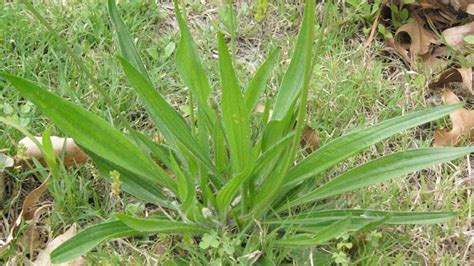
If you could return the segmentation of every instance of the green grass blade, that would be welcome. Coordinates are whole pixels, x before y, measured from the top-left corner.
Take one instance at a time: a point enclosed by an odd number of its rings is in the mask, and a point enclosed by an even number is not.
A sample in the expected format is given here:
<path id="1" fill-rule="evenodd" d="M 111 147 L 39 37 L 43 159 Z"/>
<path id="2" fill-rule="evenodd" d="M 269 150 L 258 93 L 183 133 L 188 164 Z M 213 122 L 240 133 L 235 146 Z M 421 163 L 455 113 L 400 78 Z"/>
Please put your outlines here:
<path id="1" fill-rule="evenodd" d="M 267 59 L 260 67 L 257 71 L 255 75 L 250 82 L 246 91 L 245 92 L 244 97 L 249 113 L 253 110 L 258 102 L 260 97 L 263 93 L 266 87 L 272 71 L 277 63 L 279 58 L 279 54 L 280 50 L 277 47 L 270 55 Z"/>
<path id="2" fill-rule="evenodd" d="M 124 58 L 126 58 L 135 68 L 139 70 L 141 74 L 149 80 L 150 80 L 145 67 L 135 47 L 131 36 L 128 31 L 126 26 L 121 18 L 116 5 L 115 0 L 108 0 L 108 7 L 109 15 L 116 32 L 121 52 Z"/>
<path id="3" fill-rule="evenodd" d="M 192 134 L 190 127 L 179 113 L 170 105 L 166 101 L 153 87 L 149 81 L 135 68 L 123 58 L 118 57 L 121 63 L 124 71 L 129 81 L 140 97 L 155 124 L 165 136 L 172 143 L 176 141 L 181 145 L 185 147 L 189 153 L 202 163 L 211 171 L 215 169 L 210 159 L 200 146 L 197 140 Z M 179 149 L 179 146 L 175 148 Z"/>
<path id="4" fill-rule="evenodd" d="M 289 203 L 289 206 L 294 206 L 325 198 L 372 185 L 389 180 L 396 177 L 402 176 L 421 169 L 437 164 L 450 161 L 470 153 L 474 152 L 474 147 L 465 147 L 461 148 L 429 148 L 413 150 L 391 154 L 369 162 L 351 170 L 335 178 L 324 184 L 315 190 L 299 197 Z"/>
<path id="5" fill-rule="evenodd" d="M 50 169 L 51 174 L 58 180 L 62 177 L 60 177 L 59 167 L 51 140 L 51 127 L 48 127 L 44 132 L 42 135 L 42 139 L 43 153 L 44 159 L 47 165 Z"/>
<path id="6" fill-rule="evenodd" d="M 275 241 L 277 245 L 294 246 L 304 247 L 318 245 L 326 242 L 338 237 L 343 233 L 346 232 L 351 221 L 351 216 L 342 219 L 328 226 L 321 228 L 317 233 L 313 234 L 301 234 L 293 236 L 287 239 Z"/>
<path id="7" fill-rule="evenodd" d="M 67 135 L 72 137 L 77 143 L 101 157 L 106 158 L 115 164 L 131 172 L 149 179 L 169 188 L 175 192 L 175 183 L 150 157 L 146 155 L 132 142 L 124 135 L 109 124 L 104 120 L 97 116 L 88 112 L 81 107 L 65 100 L 39 87 L 31 82 L 24 79 L 3 73 L 0 76 L 8 80 L 21 94 L 32 102 L 62 130 Z"/>
<path id="8" fill-rule="evenodd" d="M 352 216 L 352 222 L 355 223 L 360 220 L 364 222 L 368 220 L 377 220 L 389 216 L 385 224 L 397 225 L 404 224 L 432 224 L 446 222 L 458 215 L 454 212 L 422 212 L 400 211 L 382 211 L 367 209 L 343 209 L 339 210 L 328 210 L 304 212 L 296 215 L 288 219 L 269 219 L 263 223 L 281 225 L 287 224 L 296 225 L 316 225 L 341 220 L 348 216 Z"/>
<path id="9" fill-rule="evenodd" d="M 202 226 L 167 220 L 166 218 L 138 218 L 123 214 L 116 214 L 115 216 L 122 222 L 128 226 L 140 232 L 161 233 L 205 233 L 209 231 L 208 229 Z"/>
<path id="10" fill-rule="evenodd" d="M 284 188 L 288 189 L 304 180 L 320 173 L 334 166 L 338 163 L 352 156 L 378 142 L 404 130 L 441 118 L 462 107 L 462 105 L 458 104 L 456 105 L 442 106 L 427 110 L 416 112 L 390 119 L 369 128 L 351 133 L 336 139 L 314 152 L 290 170 L 286 178 L 286 182 Z"/>
<path id="11" fill-rule="evenodd" d="M 243 98 L 241 90 L 235 75 L 228 49 L 224 39 L 222 35 L 219 35 L 219 63 L 222 86 L 222 101 L 221 106 L 225 131 L 235 173 L 241 173 L 248 166 L 251 155 L 250 130 L 249 121 L 249 114 Z"/>
<path id="12" fill-rule="evenodd" d="M 51 253 L 51 262 L 54 264 L 62 263 L 78 257 L 86 253 L 102 242 L 111 239 L 131 236 L 141 234 L 119 221 L 114 221 L 112 222 L 107 222 L 87 228 L 63 243 Z"/>
<path id="13" fill-rule="evenodd" d="M 180 30 L 181 38 L 176 51 L 176 66 L 179 73 L 185 83 L 191 90 L 198 100 L 198 103 L 201 107 L 208 106 L 207 101 L 210 94 L 210 85 L 198 55 L 197 49 L 187 25 L 181 14 L 181 13 L 176 1 L 174 0 L 176 16 Z"/>
<path id="14" fill-rule="evenodd" d="M 314 27 L 315 7 L 314 4 L 315 0 L 306 0 L 304 16 L 301 28 L 298 36 L 297 41 L 289 67 L 284 76 L 276 98 L 272 120 L 283 120 L 291 110 L 291 107 L 296 100 L 303 86 L 305 70 L 308 67 L 312 67 L 304 63 L 307 57 L 311 57 L 311 50 L 313 44 L 311 31 L 310 27 Z"/>

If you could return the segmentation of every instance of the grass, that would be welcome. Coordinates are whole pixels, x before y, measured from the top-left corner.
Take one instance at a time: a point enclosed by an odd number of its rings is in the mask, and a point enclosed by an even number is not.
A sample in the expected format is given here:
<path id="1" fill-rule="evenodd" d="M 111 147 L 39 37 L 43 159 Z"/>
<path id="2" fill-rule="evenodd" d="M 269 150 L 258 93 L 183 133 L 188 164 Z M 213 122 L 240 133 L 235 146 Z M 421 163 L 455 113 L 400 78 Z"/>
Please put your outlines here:
<path id="1" fill-rule="evenodd" d="M 333 18 L 328 29 L 321 57 L 317 58 L 309 100 L 309 119 L 324 143 L 353 129 L 364 127 L 401 114 L 429 106 L 426 96 L 428 77 L 421 74 L 405 72 L 401 62 L 384 52 L 382 43 L 375 41 L 370 49 L 364 48 L 360 20 L 350 15 L 352 10 L 329 4 L 325 9 Z M 349 239 L 354 248 L 340 250 L 354 261 L 363 264 L 447 264 L 467 261 L 472 201 L 469 191 L 473 187 L 469 184 L 466 159 L 451 164 L 434 168 L 400 179 L 348 194 L 340 199 L 340 207 L 376 207 L 382 209 L 405 210 L 456 210 L 461 215 L 455 220 L 441 226 L 403 226 L 379 230 L 383 233 L 381 238 L 374 237 L 373 246 L 362 244 L 362 239 Z M 112 122 L 115 116 L 49 33 L 30 17 L 20 4 L 9 3 L 0 7 L 0 42 L 1 70 L 34 80 L 58 94 L 77 102 Z M 78 43 L 98 79 L 107 87 L 121 111 L 132 122 L 134 127 L 158 137 L 144 111 L 125 81 L 122 72 L 113 55 L 114 48 L 105 4 L 72 2 L 66 5 L 48 4 L 37 8 L 70 43 Z M 138 49 L 154 83 L 174 106 L 188 115 L 187 92 L 176 73 L 172 57 L 163 56 L 167 46 L 178 41 L 177 28 L 171 5 L 156 6 L 151 0 L 143 3 L 123 2 L 120 11 L 134 36 L 140 39 Z M 112 195 L 110 185 L 97 178 L 92 165 L 88 164 L 77 169 L 70 169 L 63 180 L 55 182 L 49 198 L 54 204 L 49 216 L 44 217 L 42 226 L 49 236 L 57 235 L 74 222 L 83 225 L 105 219 L 113 212 L 127 210 L 133 212 L 151 211 L 145 206 L 138 206 L 126 194 L 119 198 Z M 248 73 L 253 72 L 276 45 L 282 48 L 281 65 L 277 67 L 271 84 L 275 89 L 289 60 L 289 48 L 293 46 L 303 7 L 282 1 L 269 4 L 267 18 L 259 25 L 253 19 L 253 7 L 240 3 L 238 9 L 237 70 L 242 85 L 248 83 Z M 193 247 L 191 243 L 163 237 L 156 239 L 119 240 L 103 246 L 87 257 L 92 263 L 97 262 L 114 264 L 128 260 L 139 264 L 164 262 L 172 256 L 170 249 L 176 245 L 182 249 Z M 192 4 L 188 17 L 200 51 L 205 51 L 206 71 L 217 75 L 216 50 L 216 36 L 220 18 L 216 10 L 219 6 Z M 15 89 L 0 80 L 0 116 L 18 116 L 24 127 L 33 133 L 40 134 L 50 125 L 36 110 L 16 94 Z M 18 173 L 7 178 L 9 196 L 3 204 L 4 223 L 0 225 L 2 240 L 7 234 L 7 226 L 18 214 L 23 196 L 39 184 L 34 174 L 41 180 L 45 178 L 46 172 L 39 167 L 28 172 Z M 430 146 L 434 127 L 447 124 L 442 121 L 395 136 L 354 159 L 350 164 L 358 164 L 394 151 L 409 148 Z M 11 155 L 15 153 L 15 144 L 23 136 L 15 130 L 0 125 L 0 147 L 9 147 Z M 20 247 L 0 256 L 0 261 L 25 262 L 30 256 Z M 339 252 L 335 244 L 325 247 L 326 255 Z M 328 175 L 333 176 L 348 167 L 345 163 Z M 217 82 L 217 76 L 210 76 L 211 82 Z M 310 254 L 298 254 L 304 259 Z"/>

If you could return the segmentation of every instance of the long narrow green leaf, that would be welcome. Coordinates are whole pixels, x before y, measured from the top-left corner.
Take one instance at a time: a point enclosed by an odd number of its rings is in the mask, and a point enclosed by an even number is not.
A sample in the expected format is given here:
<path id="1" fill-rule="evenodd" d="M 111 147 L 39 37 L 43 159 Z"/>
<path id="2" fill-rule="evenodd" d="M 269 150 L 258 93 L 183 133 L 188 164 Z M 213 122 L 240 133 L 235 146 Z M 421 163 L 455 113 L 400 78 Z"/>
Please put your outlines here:
<path id="1" fill-rule="evenodd" d="M 32 102 L 62 130 L 66 134 L 74 139 L 77 143 L 101 157 L 106 158 L 115 164 L 128 170 L 133 173 L 159 183 L 175 191 L 175 183 L 160 167 L 141 151 L 138 147 L 119 131 L 114 128 L 104 120 L 97 116 L 88 112 L 81 107 L 65 100 L 39 87 L 31 82 L 24 79 L 3 73 L 0 76 L 8 80 L 21 94 Z"/>
<path id="2" fill-rule="evenodd" d="M 113 221 L 104 223 L 87 228 L 63 243 L 51 253 L 51 262 L 54 264 L 62 263 L 78 257 L 86 253 L 102 242 L 110 239 L 138 235 L 140 233 L 132 229 L 119 221 Z"/>
<path id="3" fill-rule="evenodd" d="M 201 111 L 200 120 L 198 123 L 203 123 L 202 120 L 205 119 L 205 123 L 213 139 L 213 143 L 215 154 L 215 163 L 221 175 L 227 162 L 227 156 L 224 143 L 224 133 L 215 110 L 212 109 L 208 103 L 208 99 L 210 95 L 211 88 L 197 51 L 196 46 L 186 23 L 182 15 L 178 5 L 177 0 L 175 0 L 174 4 L 176 16 L 180 30 L 181 36 L 179 44 L 176 53 L 176 66 L 179 73 L 185 84 L 196 97 L 198 106 Z M 221 186 L 222 181 L 219 175 L 214 177 L 219 181 L 215 186 Z"/>
<path id="4" fill-rule="evenodd" d="M 305 69 L 308 67 L 305 63 L 306 58 L 311 57 L 311 54 L 313 41 L 310 27 L 314 27 L 314 12 L 315 6 L 314 4 L 315 0 L 307 0 L 305 6 L 305 12 L 301 28 L 298 36 L 297 41 L 290 64 L 284 76 L 276 98 L 272 120 L 283 120 L 291 110 L 291 107 L 297 99 L 303 85 Z"/>
<path id="5" fill-rule="evenodd" d="M 182 203 L 182 208 L 184 212 L 186 212 L 193 207 L 195 196 L 195 186 L 193 178 L 189 176 L 189 174 L 181 169 L 174 157 L 171 157 L 171 168 L 176 177 L 177 186 L 178 190 L 178 195 Z"/>
<path id="6" fill-rule="evenodd" d="M 453 160 L 470 153 L 474 152 L 474 147 L 465 147 L 461 148 L 429 148 L 413 150 L 391 154 L 369 162 L 351 170 L 331 180 L 313 191 L 299 197 L 288 204 L 290 206 L 294 206 L 310 202 L 372 185 L 382 182 L 437 164 Z"/>
<path id="7" fill-rule="evenodd" d="M 123 57 L 127 59 L 135 68 L 139 70 L 142 75 L 148 80 L 150 80 L 144 65 L 135 47 L 131 36 L 128 31 L 126 26 L 121 18 L 116 5 L 115 0 L 108 0 L 108 9 L 110 18 L 115 29 L 117 34 L 118 41 Z"/>
<path id="8" fill-rule="evenodd" d="M 107 160 L 93 153 L 88 150 L 83 148 L 95 163 L 97 168 L 102 176 L 110 180 L 110 172 L 114 170 L 120 172 L 120 177 L 121 187 L 125 192 L 129 193 L 139 199 L 155 204 L 157 204 L 163 207 L 172 207 L 169 201 L 166 200 L 161 191 L 158 184 L 147 179 L 139 176 L 123 168 L 118 166 Z"/>
<path id="9" fill-rule="evenodd" d="M 222 101 L 221 106 L 223 117 L 224 127 L 231 154 L 232 162 L 236 173 L 241 173 L 248 165 L 251 154 L 249 115 L 242 94 L 241 90 L 235 75 L 228 49 L 223 36 L 219 34 L 219 62 L 222 85 Z"/>
<path id="10" fill-rule="evenodd" d="M 264 91 L 267 85 L 267 82 L 270 77 L 270 75 L 275 66 L 278 61 L 279 55 L 279 48 L 276 48 L 270 55 L 267 59 L 260 67 L 253 78 L 250 82 L 246 91 L 244 95 L 245 101 L 249 112 L 251 112 L 255 107 L 260 97 Z"/>
<path id="11" fill-rule="evenodd" d="M 239 173 L 235 176 L 231 178 L 219 192 L 217 197 L 218 209 L 222 211 L 229 207 L 231 203 L 233 198 L 237 193 L 241 187 L 244 182 L 250 177 L 250 174 L 252 169 L 250 166 L 247 171 L 241 172 Z"/>
<path id="12" fill-rule="evenodd" d="M 141 145 L 143 149 L 147 151 L 151 154 L 153 159 L 158 159 L 166 168 L 170 168 L 171 166 L 171 155 L 175 155 L 175 151 L 170 148 L 169 146 L 162 144 L 158 144 L 153 141 L 148 137 L 144 135 L 139 132 L 135 132 L 135 136 L 139 144 L 140 145 Z"/>
<path id="13" fill-rule="evenodd" d="M 174 0 L 176 17 L 177 19 L 181 34 L 181 38 L 176 53 L 176 66 L 179 73 L 185 83 L 195 95 L 201 107 L 207 106 L 207 100 L 210 94 L 210 85 L 205 72 L 200 61 L 196 46 L 186 23 L 181 14 L 177 1 Z"/>
<path id="14" fill-rule="evenodd" d="M 178 141 L 180 145 L 184 146 L 190 154 L 205 165 L 211 172 L 215 169 L 208 155 L 203 152 L 203 148 L 199 146 L 197 139 L 192 135 L 190 127 L 178 112 L 170 105 L 166 101 L 141 74 L 141 73 L 123 58 L 118 57 L 120 61 L 129 81 L 139 96 L 156 125 L 170 142 Z"/>
<path id="15" fill-rule="evenodd" d="M 165 233 L 205 233 L 209 231 L 208 229 L 202 226 L 167 220 L 166 218 L 138 218 L 123 214 L 116 214 L 115 216 L 122 222 L 128 226 L 140 232 Z"/>
<path id="16" fill-rule="evenodd" d="M 322 172 L 378 142 L 404 130 L 438 119 L 460 108 L 463 104 L 455 104 L 457 105 L 442 106 L 427 110 L 417 112 L 387 120 L 381 123 L 363 130 L 353 132 L 336 139 L 314 152 L 289 171 L 284 188 L 290 188 L 304 180 Z"/>
<path id="17" fill-rule="evenodd" d="M 254 173 L 256 173 L 258 177 L 259 176 L 261 172 L 269 168 L 274 168 L 275 163 L 278 163 L 274 160 L 279 160 L 281 152 L 290 144 L 294 137 L 295 133 L 293 132 L 286 136 L 280 139 L 280 140 L 270 147 L 263 153 L 259 156 L 257 161 L 256 164 L 256 168 L 254 169 Z"/>
<path id="18" fill-rule="evenodd" d="M 276 219 L 268 219 L 263 223 L 281 225 L 287 224 L 296 225 L 316 225 L 341 220 L 348 216 L 352 216 L 352 222 L 371 220 L 377 220 L 389 216 L 389 219 L 384 223 L 394 225 L 407 224 L 434 224 L 448 221 L 458 215 L 454 212 L 426 212 L 394 211 L 383 211 L 367 209 L 343 209 L 339 210 L 328 210 L 304 212 L 291 217 L 292 218 Z"/>
<path id="19" fill-rule="evenodd" d="M 305 49 L 306 57 L 296 58 L 300 61 L 293 61 L 292 63 L 303 65 L 302 70 L 303 82 L 302 89 L 299 99 L 299 103 L 295 127 L 295 135 L 291 144 L 286 153 L 284 152 L 282 158 L 282 163 L 274 168 L 278 170 L 268 177 L 263 181 L 255 198 L 255 203 L 253 207 L 252 212 L 259 215 L 263 214 L 262 210 L 266 210 L 271 207 L 271 204 L 277 199 L 290 167 L 293 163 L 297 152 L 305 123 L 306 107 L 311 78 L 312 64 L 312 52 L 313 36 L 315 23 L 314 12 L 315 6 L 315 1 L 311 0 L 307 0 L 305 3 L 304 18 L 302 28 L 300 33 L 305 35 L 297 45 L 296 49 Z M 292 111 L 285 112 L 276 119 L 273 117 L 273 122 L 284 122 L 284 125 L 275 124 L 278 131 L 278 135 L 270 134 L 271 144 L 277 142 L 291 126 L 294 120 L 289 118 L 294 114 Z M 271 123 L 265 128 L 265 133 L 269 133 L 268 129 Z M 297 101 L 293 101 L 289 106 L 295 106 Z M 268 140 L 263 149 L 269 146 Z M 265 145 L 265 135 L 263 141 Z M 284 120 L 289 119 L 288 122 Z"/>
<path id="20" fill-rule="evenodd" d="M 280 245 L 291 246 L 311 246 L 318 245 L 331 240 L 339 236 L 343 233 L 346 232 L 351 221 L 351 217 L 349 216 L 328 226 L 320 228 L 317 233 L 313 234 L 299 234 L 291 237 L 287 239 L 281 240 L 276 241 L 276 244 Z"/>

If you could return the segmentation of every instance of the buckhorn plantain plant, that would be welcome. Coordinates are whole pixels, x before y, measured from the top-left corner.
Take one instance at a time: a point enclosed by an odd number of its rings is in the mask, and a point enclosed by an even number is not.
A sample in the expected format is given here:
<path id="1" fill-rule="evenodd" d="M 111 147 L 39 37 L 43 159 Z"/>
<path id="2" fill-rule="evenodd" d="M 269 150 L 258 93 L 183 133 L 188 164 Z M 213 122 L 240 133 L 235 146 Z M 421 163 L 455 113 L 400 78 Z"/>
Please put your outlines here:
<path id="1" fill-rule="evenodd" d="M 158 129 L 166 140 L 165 144 L 157 144 L 138 132 L 131 130 L 129 135 L 124 134 L 99 117 L 74 104 L 55 95 L 27 80 L 4 73 L 0 75 L 12 84 L 23 96 L 31 101 L 66 134 L 70 136 L 88 152 L 105 177 L 112 171 L 118 171 L 123 189 L 140 200 L 158 205 L 167 210 L 168 216 L 135 217 L 124 214 L 116 214 L 109 221 L 84 229 L 51 253 L 52 263 L 65 262 L 86 253 L 104 241 L 117 238 L 154 234 L 178 234 L 195 236 L 196 241 L 211 242 L 203 244 L 203 248 L 220 246 L 213 240 L 234 239 L 236 244 L 226 254 L 212 251 L 201 257 L 205 261 L 212 254 L 245 263 L 255 262 L 255 251 L 263 251 L 267 260 L 276 260 L 287 254 L 289 248 L 306 248 L 322 244 L 345 233 L 353 234 L 379 225 L 420 224 L 432 224 L 446 221 L 456 215 L 452 212 L 399 212 L 359 209 L 331 209 L 331 199 L 343 193 L 376 184 L 434 165 L 452 160 L 473 152 L 474 147 L 448 148 L 425 148 L 394 153 L 358 166 L 326 182 L 323 178 L 325 171 L 374 144 L 402 131 L 440 118 L 458 109 L 461 105 L 442 106 L 401 116 L 337 138 L 301 160 L 296 160 L 300 150 L 299 143 L 305 123 L 305 114 L 312 67 L 313 34 L 315 23 L 315 0 L 306 0 L 303 20 L 292 58 L 273 103 L 267 102 L 264 117 L 255 119 L 260 125 L 251 127 L 251 115 L 265 88 L 273 68 L 277 64 L 279 51 L 275 50 L 257 71 L 244 91 L 238 83 L 224 37 L 218 36 L 219 63 L 222 97 L 219 107 L 210 104 L 211 88 L 198 55 L 198 50 L 175 0 L 175 10 L 181 36 L 176 55 L 176 67 L 197 105 L 195 119 L 189 123 L 155 89 L 149 77 L 113 0 L 108 0 L 108 9 L 121 52 L 118 59 L 129 82 L 138 95 Z M 29 3 L 24 4 L 43 24 L 48 25 Z M 100 86 L 83 64 L 82 69 L 89 75 L 93 84 Z M 164 167 L 171 169 L 173 178 L 165 171 Z M 62 40 L 62 46 L 75 56 Z M 320 33 L 317 43 L 323 41 Z M 76 63 L 81 64 L 76 55 Z"/>

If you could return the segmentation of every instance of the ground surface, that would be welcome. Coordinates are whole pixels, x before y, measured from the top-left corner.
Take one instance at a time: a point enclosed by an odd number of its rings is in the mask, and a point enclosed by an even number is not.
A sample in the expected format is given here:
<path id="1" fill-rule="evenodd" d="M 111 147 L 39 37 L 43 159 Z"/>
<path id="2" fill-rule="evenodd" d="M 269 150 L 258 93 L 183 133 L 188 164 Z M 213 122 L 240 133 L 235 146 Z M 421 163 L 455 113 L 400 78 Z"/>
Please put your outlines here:
<path id="1" fill-rule="evenodd" d="M 439 101 L 435 92 L 428 91 L 429 78 L 422 73 L 408 72 L 400 61 L 386 52 L 382 42 L 375 40 L 369 48 L 363 47 L 364 37 L 363 28 L 368 27 L 354 11 L 337 5 L 318 6 L 318 16 L 325 14 L 331 18 L 326 28 L 324 44 L 316 54 L 308 116 L 312 125 L 319 133 L 322 144 L 345 133 L 404 113 L 429 107 Z M 343 196 L 340 200 L 340 206 L 400 210 L 456 210 L 460 216 L 449 223 L 433 226 L 405 226 L 379 228 L 380 235 L 373 233 L 374 247 L 346 249 L 340 256 L 349 256 L 352 263 L 369 264 L 468 264 L 473 235 L 471 220 L 472 202 L 467 192 L 472 188 L 468 176 L 468 158 L 444 165 L 430 168 L 412 175 Z M 0 7 L 0 70 L 36 81 L 57 94 L 61 95 L 110 120 L 114 115 L 52 36 L 29 15 L 20 4 L 6 3 Z M 114 55 L 116 52 L 105 5 L 90 2 L 72 1 L 66 5 L 53 3 L 37 6 L 39 10 L 70 44 L 75 44 L 122 111 L 135 127 L 151 135 L 157 134 L 127 83 Z M 137 46 L 155 85 L 170 102 L 184 114 L 188 113 L 186 91 L 176 72 L 173 60 L 173 48 L 179 37 L 171 3 L 155 5 L 154 1 L 129 1 L 120 5 L 120 11 L 137 42 Z M 133 205 L 135 201 L 126 195 L 120 198 L 111 195 L 111 185 L 97 177 L 92 164 L 74 169 L 50 191 L 49 200 L 54 203 L 42 220 L 42 230 L 49 236 L 60 234 L 69 225 L 76 222 L 80 227 L 106 219 L 111 213 L 133 207 L 140 211 L 147 206 Z M 272 1 L 265 19 L 260 24 L 255 21 L 253 4 L 238 3 L 238 17 L 237 66 L 241 83 L 248 83 L 248 73 L 252 73 L 275 46 L 282 47 L 281 62 L 270 84 L 274 90 L 286 68 L 302 13 L 302 5 L 291 1 Z M 171 256 L 169 242 L 164 236 L 157 239 L 112 241 L 87 255 L 89 260 L 114 265 L 119 262 L 134 261 L 139 264 L 162 262 Z M 219 5 L 195 3 L 189 6 L 188 19 L 213 84 L 217 83 L 216 36 L 220 26 Z M 333 171 L 338 172 L 352 165 L 398 150 L 431 146 L 433 132 L 436 127 L 447 126 L 448 120 L 442 120 L 400 134 L 370 149 L 347 164 L 342 165 Z M 36 187 L 46 174 L 42 168 L 6 177 L 7 197 L 1 206 L 0 238 L 4 239 L 26 193 Z M 24 127 L 34 134 L 40 134 L 51 124 L 29 103 L 24 101 L 10 85 L 0 80 L 0 116 L 17 116 Z M 15 143 L 24 136 L 17 131 L 0 124 L 0 147 L 7 147 L 9 154 L 15 154 Z M 28 261 L 30 257 L 17 241 L 18 248 L 0 256 L 0 262 L 22 263 Z M 323 248 L 329 255 L 338 252 L 335 243 Z"/>

